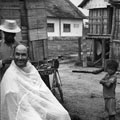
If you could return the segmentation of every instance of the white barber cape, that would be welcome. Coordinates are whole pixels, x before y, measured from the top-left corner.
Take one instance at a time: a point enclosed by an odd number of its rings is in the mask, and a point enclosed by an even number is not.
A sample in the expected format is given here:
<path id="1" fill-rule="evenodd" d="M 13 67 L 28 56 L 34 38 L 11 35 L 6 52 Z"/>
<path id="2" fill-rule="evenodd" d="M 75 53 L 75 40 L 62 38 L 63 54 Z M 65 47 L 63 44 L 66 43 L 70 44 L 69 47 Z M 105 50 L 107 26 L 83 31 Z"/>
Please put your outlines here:
<path id="1" fill-rule="evenodd" d="M 3 77 L 1 84 L 1 120 L 70 120 L 69 114 L 68 113 L 53 95 L 42 80 L 38 72 L 33 65 L 29 62 L 28 62 L 26 67 L 23 69 L 22 70 L 15 65 L 14 61 L 13 60 L 10 66 L 7 70 Z"/>

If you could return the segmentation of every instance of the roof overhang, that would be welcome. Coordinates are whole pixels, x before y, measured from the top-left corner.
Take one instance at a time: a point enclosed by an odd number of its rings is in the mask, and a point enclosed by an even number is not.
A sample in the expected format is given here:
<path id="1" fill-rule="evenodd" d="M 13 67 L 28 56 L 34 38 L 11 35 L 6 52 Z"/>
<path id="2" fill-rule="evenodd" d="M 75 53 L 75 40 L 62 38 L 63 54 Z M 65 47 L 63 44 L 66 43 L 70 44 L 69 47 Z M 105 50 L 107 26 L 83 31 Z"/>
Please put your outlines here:
<path id="1" fill-rule="evenodd" d="M 83 8 L 87 3 L 88 2 L 90 1 L 88 0 L 83 0 L 80 5 L 77 6 Z"/>
<path id="2" fill-rule="evenodd" d="M 88 9 L 101 8 L 105 8 L 110 5 L 109 0 L 83 0 L 83 2 L 77 7 L 85 8 L 83 9 Z"/>
<path id="3" fill-rule="evenodd" d="M 109 1 L 111 4 L 120 5 L 120 0 L 109 0 Z"/>

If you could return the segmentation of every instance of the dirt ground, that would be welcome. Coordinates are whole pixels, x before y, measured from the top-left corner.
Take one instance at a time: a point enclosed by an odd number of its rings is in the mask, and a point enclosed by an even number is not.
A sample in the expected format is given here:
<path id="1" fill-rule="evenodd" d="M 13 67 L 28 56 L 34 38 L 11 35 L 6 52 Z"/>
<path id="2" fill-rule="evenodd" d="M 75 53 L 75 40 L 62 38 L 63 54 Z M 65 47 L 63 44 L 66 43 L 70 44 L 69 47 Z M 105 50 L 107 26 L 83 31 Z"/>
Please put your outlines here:
<path id="1" fill-rule="evenodd" d="M 79 115 L 82 120 L 107 120 L 106 113 L 105 115 L 104 108 L 104 101 L 102 95 L 102 87 L 99 83 L 99 81 L 105 74 L 105 72 L 102 72 L 98 74 L 84 73 L 76 73 L 71 71 L 74 70 L 78 70 L 82 69 L 93 70 L 97 68 L 85 68 L 78 66 L 73 65 L 76 63 L 72 62 L 66 62 L 68 63 L 64 63 L 60 64 L 59 72 L 60 74 L 63 86 L 62 85 L 64 96 L 64 101 L 63 105 L 70 113 L 74 113 Z M 116 92 L 117 104 L 117 120 L 120 120 L 120 84 L 117 84 Z M 118 82 L 120 82 L 120 79 L 118 79 Z"/>

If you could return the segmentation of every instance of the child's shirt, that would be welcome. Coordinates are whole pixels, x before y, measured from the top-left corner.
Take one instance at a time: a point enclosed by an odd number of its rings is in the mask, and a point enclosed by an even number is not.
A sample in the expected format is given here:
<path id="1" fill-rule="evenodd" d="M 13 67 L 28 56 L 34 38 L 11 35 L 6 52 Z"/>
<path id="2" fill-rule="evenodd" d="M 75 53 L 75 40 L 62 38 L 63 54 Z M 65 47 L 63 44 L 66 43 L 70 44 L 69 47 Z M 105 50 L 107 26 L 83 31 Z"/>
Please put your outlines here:
<path id="1" fill-rule="evenodd" d="M 117 78 L 116 74 L 115 74 L 111 76 L 108 74 L 103 78 L 103 81 L 106 81 L 102 84 L 103 86 L 103 97 L 106 98 L 115 98 L 115 92 L 117 80 Z M 108 83 L 109 85 L 110 86 L 107 85 Z"/>

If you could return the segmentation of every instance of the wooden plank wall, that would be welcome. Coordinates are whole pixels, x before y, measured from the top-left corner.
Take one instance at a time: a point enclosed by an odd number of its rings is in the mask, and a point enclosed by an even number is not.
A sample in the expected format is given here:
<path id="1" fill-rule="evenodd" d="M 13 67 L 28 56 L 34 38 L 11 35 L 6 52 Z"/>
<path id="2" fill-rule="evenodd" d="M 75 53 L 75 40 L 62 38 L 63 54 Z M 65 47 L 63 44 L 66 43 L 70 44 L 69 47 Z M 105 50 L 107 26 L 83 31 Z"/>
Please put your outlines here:
<path id="1" fill-rule="evenodd" d="M 113 54 L 112 58 L 118 61 L 119 65 L 119 71 L 120 69 L 120 40 L 114 40 L 113 43 Z"/>
<path id="2" fill-rule="evenodd" d="M 27 17 L 27 13 L 25 3 L 25 1 L 23 0 L 24 1 L 19 1 L 20 9 L 20 13 L 21 27 L 22 39 L 22 43 L 28 46 L 29 46 L 29 42 L 28 31 L 28 26 Z"/>
<path id="3" fill-rule="evenodd" d="M 114 38 L 113 43 L 113 56 L 112 57 L 116 60 L 118 61 L 119 65 L 119 71 L 120 69 L 120 10 L 119 5 L 117 8 L 116 6 L 116 9 L 115 22 L 116 20 L 115 25 Z"/>
<path id="4" fill-rule="evenodd" d="M 108 24 L 109 20 L 108 21 L 109 15 L 109 13 L 107 8 L 98 8 L 96 9 L 91 9 L 90 12 L 90 16 L 89 21 L 90 19 L 89 28 L 89 33 L 92 34 L 103 35 L 106 34 L 104 35 L 108 34 L 109 34 L 108 26 L 109 28 Z"/>
<path id="5" fill-rule="evenodd" d="M 116 20 L 115 29 L 114 39 L 119 40 L 120 40 L 120 8 L 118 7 L 116 7 L 116 18 L 115 16 Z"/>
<path id="6" fill-rule="evenodd" d="M 31 59 L 35 61 L 44 60 L 42 59 L 47 58 L 48 53 L 47 48 L 47 20 L 44 2 L 44 0 L 26 0 L 27 17 L 28 21 L 28 26 L 29 42 L 31 54 Z"/>
<path id="7" fill-rule="evenodd" d="M 33 38 L 29 40 L 32 41 L 40 39 L 45 39 L 47 38 L 46 25 L 47 27 L 46 20 L 47 22 L 46 18 L 45 9 L 44 3 L 44 0 L 33 0 L 35 1 L 30 0 L 26 0 L 27 17 L 28 19 L 28 28 L 30 37 L 33 37 Z M 34 34 L 34 37 L 32 35 Z M 41 34 L 42 33 L 44 34 Z"/>

